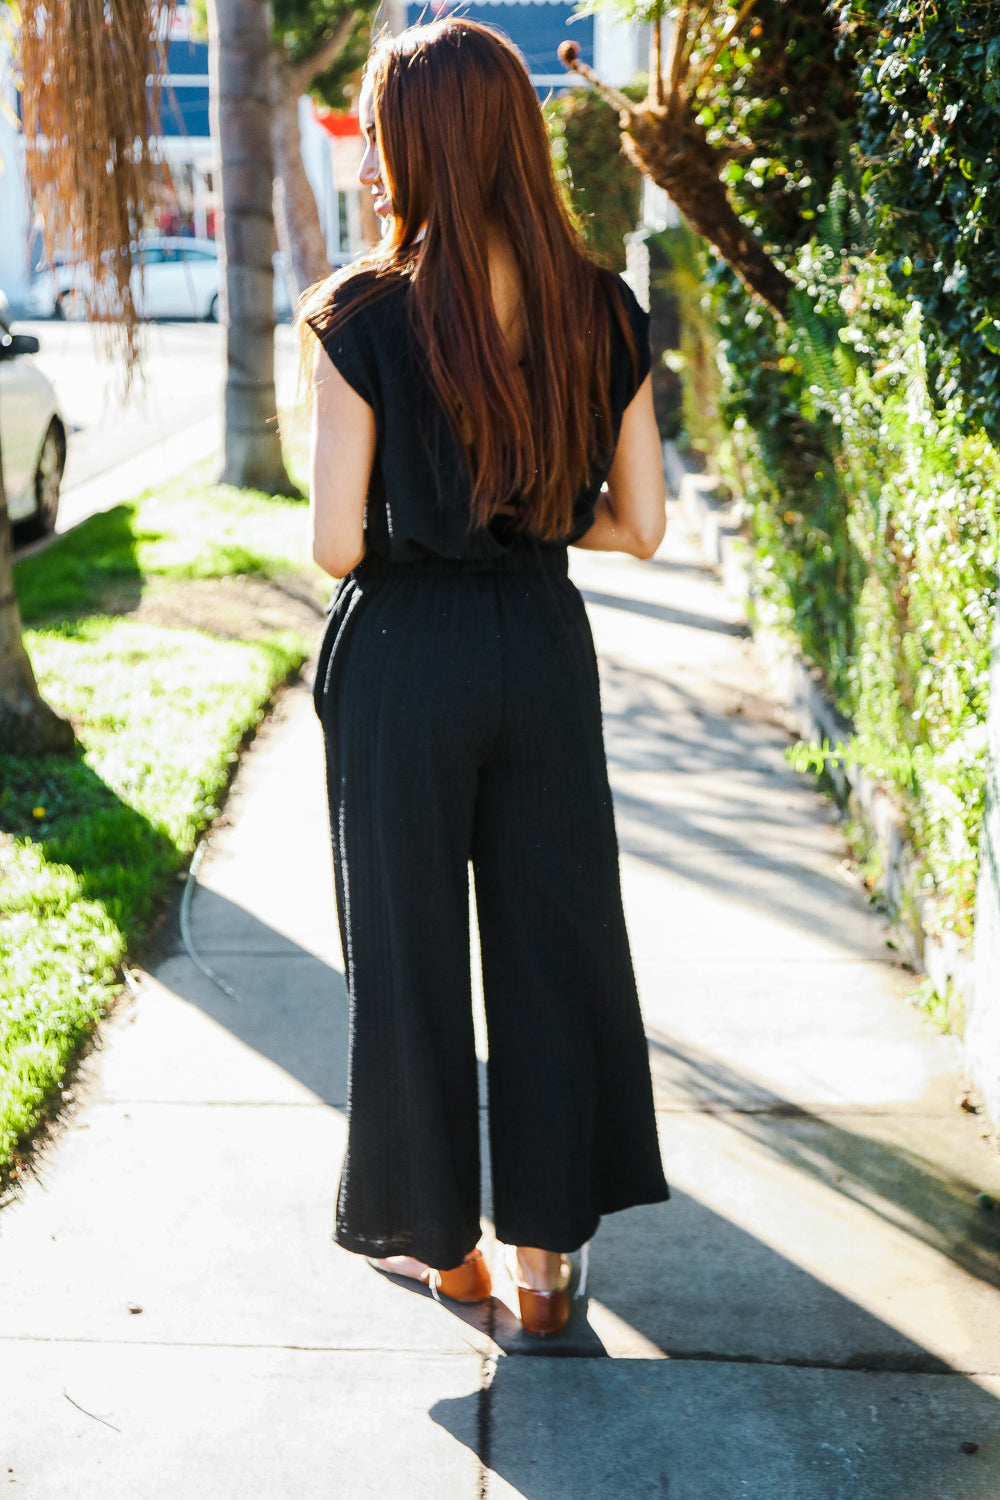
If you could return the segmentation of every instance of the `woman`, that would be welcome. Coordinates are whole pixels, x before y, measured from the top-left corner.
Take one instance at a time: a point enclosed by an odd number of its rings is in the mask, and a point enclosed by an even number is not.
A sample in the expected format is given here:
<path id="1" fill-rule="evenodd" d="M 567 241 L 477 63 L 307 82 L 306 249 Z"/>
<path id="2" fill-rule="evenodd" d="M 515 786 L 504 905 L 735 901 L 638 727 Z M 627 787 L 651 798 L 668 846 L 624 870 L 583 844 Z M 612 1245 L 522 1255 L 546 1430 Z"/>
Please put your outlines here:
<path id="1" fill-rule="evenodd" d="M 569 1252 L 590 1240 L 602 1213 L 667 1197 L 656 1138 L 648 1063 L 624 923 L 593 646 L 581 599 L 566 577 L 567 544 L 651 556 L 664 531 L 662 468 L 650 393 L 647 319 L 624 284 L 588 261 L 555 187 L 540 109 L 519 54 L 493 30 L 450 18 L 379 40 L 368 63 L 360 108 L 367 149 L 359 174 L 385 227 L 380 248 L 308 294 L 300 319 L 315 347 L 312 494 L 315 559 L 342 582 L 323 641 L 315 692 L 325 736 L 338 903 L 351 1012 L 348 1141 L 334 1231 L 339 1244 L 464 1301 L 490 1295 L 490 1277 L 481 1252 L 477 1071 L 470 1001 L 468 863 L 473 862 L 489 1041 L 488 1091 L 495 1230 L 511 1251 L 524 1328 L 539 1335 L 560 1331 L 568 1319 Z"/>

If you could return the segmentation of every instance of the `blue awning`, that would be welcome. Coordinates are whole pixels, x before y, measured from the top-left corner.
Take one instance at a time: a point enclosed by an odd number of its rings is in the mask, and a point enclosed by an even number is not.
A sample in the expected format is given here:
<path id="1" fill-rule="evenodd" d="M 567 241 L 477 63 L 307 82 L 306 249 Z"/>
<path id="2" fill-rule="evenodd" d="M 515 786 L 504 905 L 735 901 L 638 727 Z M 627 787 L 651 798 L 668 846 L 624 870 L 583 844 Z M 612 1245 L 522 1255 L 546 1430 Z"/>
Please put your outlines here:
<path id="1" fill-rule="evenodd" d="M 455 10 L 460 17 L 488 25 L 504 34 L 522 53 L 537 90 L 543 95 L 557 87 L 573 87 L 574 80 L 560 62 L 557 53 L 562 40 L 573 40 L 579 48 L 581 60 L 592 66 L 594 61 L 594 16 L 579 17 L 573 4 L 561 0 L 496 0 L 487 4 L 450 4 L 446 1 L 432 5 L 411 3 L 407 7 L 407 25 L 438 18 Z"/>
<path id="2" fill-rule="evenodd" d="M 576 42 L 584 62 L 594 64 L 594 17 L 578 17 L 573 3 L 562 0 L 496 0 L 487 4 L 451 4 L 437 0 L 432 9 L 425 3 L 407 5 L 407 25 L 446 14 L 454 9 L 464 16 L 491 26 L 506 35 L 522 53 L 538 92 L 544 96 L 553 88 L 573 86 L 573 81 L 558 59 L 557 50 L 561 41 L 568 38 Z M 176 39 L 169 44 L 167 66 L 161 94 L 161 134 L 167 138 L 205 138 L 210 135 L 208 44 Z"/>
<path id="3" fill-rule="evenodd" d="M 190 137 L 204 138 L 210 136 L 209 113 L 209 69 L 207 44 L 182 40 L 169 42 L 167 69 L 161 89 L 160 106 L 162 135 L 167 138 Z"/>

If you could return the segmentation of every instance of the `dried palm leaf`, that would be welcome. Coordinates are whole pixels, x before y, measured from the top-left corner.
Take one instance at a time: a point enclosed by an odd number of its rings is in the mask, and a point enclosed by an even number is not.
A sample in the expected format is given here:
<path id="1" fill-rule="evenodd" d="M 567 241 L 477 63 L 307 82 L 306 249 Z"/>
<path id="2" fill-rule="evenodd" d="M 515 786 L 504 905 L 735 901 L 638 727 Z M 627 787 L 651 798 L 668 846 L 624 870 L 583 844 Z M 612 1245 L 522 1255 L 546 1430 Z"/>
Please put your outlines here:
<path id="1" fill-rule="evenodd" d="M 153 205 L 163 170 L 150 144 L 158 132 L 159 91 L 174 0 L 21 0 L 19 60 L 22 79 L 22 108 L 28 178 L 42 221 L 47 253 L 53 264 L 57 248 L 68 244 L 84 269 L 90 315 L 106 324 L 108 345 L 121 350 L 127 385 L 139 365 L 141 330 L 131 280 L 137 241 L 146 214 Z"/>

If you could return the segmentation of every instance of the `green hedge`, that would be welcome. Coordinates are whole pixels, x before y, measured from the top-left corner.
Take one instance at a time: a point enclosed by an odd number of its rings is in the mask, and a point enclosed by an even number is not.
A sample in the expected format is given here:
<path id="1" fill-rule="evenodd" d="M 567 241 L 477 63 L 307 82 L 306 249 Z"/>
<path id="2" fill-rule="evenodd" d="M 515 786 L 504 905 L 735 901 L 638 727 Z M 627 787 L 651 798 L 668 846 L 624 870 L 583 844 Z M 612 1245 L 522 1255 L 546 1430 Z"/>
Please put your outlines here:
<path id="1" fill-rule="evenodd" d="M 976 857 L 986 775 L 985 719 L 1000 532 L 1000 457 L 984 433 L 970 430 L 959 398 L 936 404 L 930 392 L 921 308 L 895 299 L 884 260 L 859 260 L 848 283 L 822 280 L 823 261 L 809 247 L 794 266 L 803 289 L 789 326 L 778 328 L 771 316 L 746 307 L 743 293 L 732 286 L 719 296 L 723 382 L 721 408 L 730 425 L 730 467 L 748 501 L 755 539 L 757 585 L 765 614 L 794 631 L 809 657 L 822 667 L 840 708 L 854 720 L 853 757 L 896 789 L 924 864 L 928 889 L 937 893 L 938 924 L 969 934 L 975 899 Z"/>
<path id="2" fill-rule="evenodd" d="M 635 229 L 639 215 L 641 186 L 640 173 L 621 153 L 617 112 L 592 90 L 575 88 L 549 98 L 544 108 L 556 175 L 575 218 L 597 259 L 610 268 L 621 272 L 625 267 L 624 236 Z"/>
<path id="3" fill-rule="evenodd" d="M 922 304 L 931 381 L 944 398 L 961 395 L 961 419 L 982 425 L 995 441 L 1000 439 L 1000 7 L 988 0 L 854 1 L 845 19 L 844 50 L 860 46 L 858 76 L 861 106 L 857 146 L 863 169 L 863 190 L 876 222 L 878 245 L 888 259 L 888 272 L 898 294 Z"/>
<path id="4" fill-rule="evenodd" d="M 728 175 L 737 204 L 799 287 L 785 324 L 755 302 L 703 246 L 701 284 L 686 270 L 676 279 L 688 330 L 683 357 L 691 410 L 709 410 L 704 381 L 714 376 L 719 423 L 713 432 L 699 415 L 689 435 L 696 446 L 718 453 L 734 488 L 744 495 L 755 541 L 760 608 L 795 634 L 856 726 L 853 756 L 897 789 L 942 927 L 971 931 L 985 777 L 987 684 L 1000 540 L 1000 264 L 1000 8 L 963 0 L 913 4 L 890 0 L 784 7 L 762 4 L 756 43 L 726 56 L 731 100 L 710 127 L 752 132 L 756 157 L 735 162 Z M 829 127 L 823 151 L 802 124 L 804 103 L 793 88 L 768 102 L 767 83 L 795 53 Z"/>

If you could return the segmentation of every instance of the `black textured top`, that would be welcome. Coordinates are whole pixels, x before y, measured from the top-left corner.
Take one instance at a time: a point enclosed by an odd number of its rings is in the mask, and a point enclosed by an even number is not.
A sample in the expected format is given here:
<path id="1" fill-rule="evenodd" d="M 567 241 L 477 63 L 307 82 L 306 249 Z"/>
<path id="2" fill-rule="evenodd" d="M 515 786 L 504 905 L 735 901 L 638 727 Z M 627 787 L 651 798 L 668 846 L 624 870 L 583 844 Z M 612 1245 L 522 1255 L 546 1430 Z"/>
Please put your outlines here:
<path id="1" fill-rule="evenodd" d="M 413 562 L 430 554 L 447 558 L 488 559 L 507 554 L 520 538 L 506 517 L 496 516 L 488 528 L 469 526 L 471 483 L 464 450 L 433 395 L 410 324 L 406 302 L 410 284 L 405 281 L 360 307 L 333 331 L 321 336 L 325 350 L 340 373 L 375 412 L 377 447 L 366 501 L 365 532 L 368 552 L 391 563 Z M 634 359 L 612 309 L 610 319 L 610 402 L 614 433 L 617 440 L 623 414 L 650 369 L 649 318 L 625 282 L 618 280 L 619 296 L 632 328 L 636 348 Z M 560 545 L 580 537 L 592 523 L 595 505 L 611 461 L 591 472 L 589 481 L 575 498 L 572 530 Z M 353 287 L 350 281 L 337 295 L 350 299 Z M 360 278 L 353 286 L 364 287 L 368 280 Z"/>

